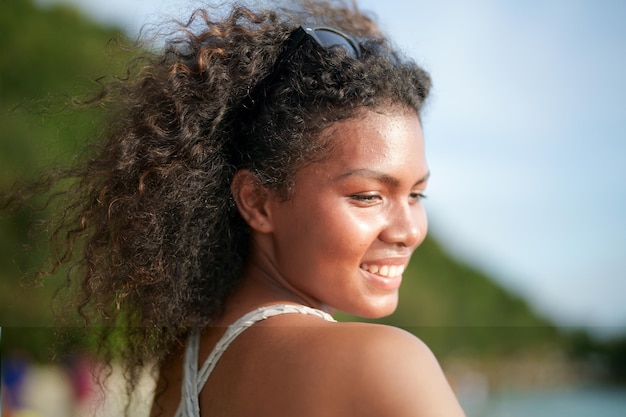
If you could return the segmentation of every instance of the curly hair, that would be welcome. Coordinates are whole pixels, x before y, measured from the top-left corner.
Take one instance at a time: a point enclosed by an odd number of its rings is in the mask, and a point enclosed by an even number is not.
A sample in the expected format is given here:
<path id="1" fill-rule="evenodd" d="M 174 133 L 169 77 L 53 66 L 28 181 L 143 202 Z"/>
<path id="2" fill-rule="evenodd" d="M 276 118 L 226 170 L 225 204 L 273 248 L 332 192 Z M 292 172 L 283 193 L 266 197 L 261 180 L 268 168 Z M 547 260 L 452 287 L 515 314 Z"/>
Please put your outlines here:
<path id="1" fill-rule="evenodd" d="M 292 9 L 255 10 L 235 5 L 227 17 L 214 20 L 208 10 L 197 10 L 186 23 L 180 23 L 160 51 L 146 52 L 127 79 L 105 85 L 97 102 L 109 112 L 101 133 L 83 163 L 70 171 L 75 180 L 66 194 L 68 200 L 57 235 L 63 236 L 65 246 L 56 263 L 74 265 L 68 279 L 79 286 L 76 305 L 89 325 L 102 327 L 101 342 L 110 341 L 117 331 L 123 336 L 122 356 L 130 368 L 163 359 L 176 341 L 181 341 L 191 327 L 209 326 L 220 314 L 227 298 L 236 286 L 248 252 L 249 229 L 235 207 L 230 188 L 234 173 L 240 169 L 251 169 L 262 184 L 289 197 L 295 170 L 323 155 L 329 149 L 318 134 L 336 121 L 357 116 L 360 109 L 395 105 L 419 112 L 431 86 L 428 73 L 395 51 L 371 19 L 354 5 L 341 2 L 309 2 Z M 302 24 L 321 24 L 336 28 L 361 39 L 361 56 L 355 60 L 339 48 L 323 48 L 313 42 L 303 42 L 277 70 L 275 62 L 291 33 Z M 279 72 L 268 82 L 271 71 Z"/>

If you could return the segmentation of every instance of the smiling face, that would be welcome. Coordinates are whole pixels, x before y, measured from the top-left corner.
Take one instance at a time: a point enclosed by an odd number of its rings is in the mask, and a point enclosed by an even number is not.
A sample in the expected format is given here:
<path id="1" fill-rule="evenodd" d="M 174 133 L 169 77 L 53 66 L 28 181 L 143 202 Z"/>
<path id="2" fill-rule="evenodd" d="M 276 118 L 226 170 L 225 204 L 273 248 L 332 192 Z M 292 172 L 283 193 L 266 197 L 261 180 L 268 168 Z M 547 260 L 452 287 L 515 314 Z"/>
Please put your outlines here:
<path id="1" fill-rule="evenodd" d="M 295 300 L 318 308 L 335 309 L 363 317 L 374 318 L 390 314 L 395 310 L 403 271 L 413 251 L 425 238 L 427 227 L 426 215 L 420 201 L 428 175 L 421 125 L 416 113 L 393 107 L 385 112 L 366 111 L 361 117 L 337 122 L 325 133 L 332 149 L 324 160 L 304 166 L 297 172 L 292 195 L 286 201 L 278 195 L 271 195 L 264 205 L 270 226 L 263 231 L 253 230 L 253 261 L 264 276 L 293 296 Z"/>

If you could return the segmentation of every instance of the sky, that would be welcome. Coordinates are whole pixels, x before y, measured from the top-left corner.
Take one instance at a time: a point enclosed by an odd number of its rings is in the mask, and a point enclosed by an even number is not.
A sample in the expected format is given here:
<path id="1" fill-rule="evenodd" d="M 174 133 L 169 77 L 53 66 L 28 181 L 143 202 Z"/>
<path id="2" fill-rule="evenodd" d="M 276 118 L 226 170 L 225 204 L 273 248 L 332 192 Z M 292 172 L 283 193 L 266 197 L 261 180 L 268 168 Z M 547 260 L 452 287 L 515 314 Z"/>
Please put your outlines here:
<path id="1" fill-rule="evenodd" d="M 615 0 L 475 0 L 471 2 L 460 0 L 360 0 L 360 8 L 373 12 L 386 32 L 400 49 L 430 72 L 434 90 L 422 117 L 431 174 L 426 202 L 432 233 L 457 257 L 490 274 L 503 285 L 527 298 L 534 308 L 562 326 L 585 326 L 597 335 L 608 336 L 626 332 L 626 134 L 626 6 L 626 2 Z M 198 2 L 191 0 L 39 0 L 39 3 L 62 2 L 74 4 L 96 20 L 120 26 L 134 36 L 144 24 L 170 17 L 185 18 Z"/>

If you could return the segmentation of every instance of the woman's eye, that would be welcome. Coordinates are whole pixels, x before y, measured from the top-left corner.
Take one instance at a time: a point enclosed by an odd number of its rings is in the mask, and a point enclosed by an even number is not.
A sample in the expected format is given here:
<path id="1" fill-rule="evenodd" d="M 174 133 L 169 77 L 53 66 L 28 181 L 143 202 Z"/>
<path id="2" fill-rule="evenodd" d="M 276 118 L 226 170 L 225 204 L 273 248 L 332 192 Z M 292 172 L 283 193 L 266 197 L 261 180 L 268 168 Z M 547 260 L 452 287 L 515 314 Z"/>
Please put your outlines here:
<path id="1" fill-rule="evenodd" d="M 417 192 L 414 192 L 410 193 L 410 199 L 414 201 L 418 201 L 426 198 L 426 195 L 422 194 L 424 193 Z"/>
<path id="2" fill-rule="evenodd" d="M 366 204 L 373 204 L 378 202 L 383 198 L 379 195 L 375 194 L 354 194 L 356 195 L 351 195 L 350 198 L 355 201 Z"/>

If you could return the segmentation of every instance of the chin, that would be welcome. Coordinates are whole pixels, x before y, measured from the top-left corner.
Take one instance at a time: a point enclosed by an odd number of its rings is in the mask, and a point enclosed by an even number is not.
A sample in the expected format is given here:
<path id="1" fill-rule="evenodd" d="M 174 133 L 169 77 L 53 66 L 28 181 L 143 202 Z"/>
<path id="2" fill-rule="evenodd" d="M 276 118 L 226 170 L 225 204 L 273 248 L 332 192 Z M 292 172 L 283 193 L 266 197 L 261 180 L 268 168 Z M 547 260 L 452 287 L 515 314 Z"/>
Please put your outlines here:
<path id="1" fill-rule="evenodd" d="M 380 300 L 376 300 L 375 302 L 371 302 L 361 306 L 353 313 L 349 313 L 365 319 L 377 319 L 381 318 L 386 317 L 394 313 L 397 307 L 398 303 L 397 292 L 394 296 L 386 297 Z"/>

